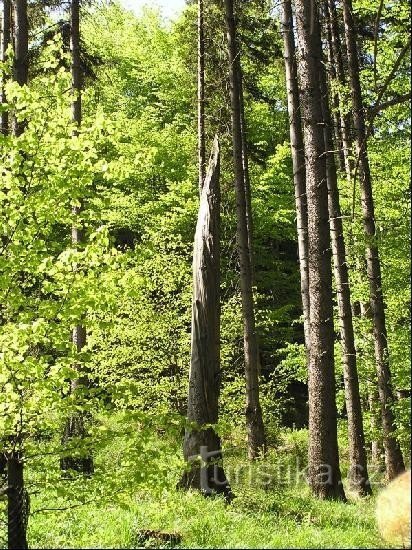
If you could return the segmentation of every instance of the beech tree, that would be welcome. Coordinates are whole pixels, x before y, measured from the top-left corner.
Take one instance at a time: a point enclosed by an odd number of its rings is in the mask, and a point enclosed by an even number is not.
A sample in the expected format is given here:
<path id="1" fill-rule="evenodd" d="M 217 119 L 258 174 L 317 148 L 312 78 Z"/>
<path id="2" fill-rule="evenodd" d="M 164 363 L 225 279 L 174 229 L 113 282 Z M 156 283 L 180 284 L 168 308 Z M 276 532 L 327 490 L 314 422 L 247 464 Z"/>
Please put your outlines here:
<path id="1" fill-rule="evenodd" d="M 72 107 L 72 119 L 76 127 L 80 127 L 82 119 L 81 100 L 82 82 L 80 48 L 80 0 L 72 0 L 70 12 L 70 38 L 71 60 L 72 88 L 74 96 Z M 65 456 L 61 459 L 60 464 L 62 470 L 73 470 L 87 474 L 93 473 L 93 461 L 90 456 L 80 457 Z M 63 435 L 63 443 L 67 444 L 72 437 L 85 438 L 85 430 L 83 414 L 80 412 L 68 418 Z M 72 242 L 74 247 L 83 246 L 85 237 L 81 219 L 82 206 L 75 205 L 72 210 L 74 218 L 74 224 L 72 228 Z M 79 354 L 86 345 L 86 330 L 84 326 L 79 324 L 73 328 L 72 337 L 72 342 Z M 81 393 L 87 386 L 87 379 L 81 371 L 81 367 L 78 365 L 79 377 L 71 381 L 71 391 L 75 394 Z M 73 135 L 77 136 L 77 130 L 75 130 Z"/>

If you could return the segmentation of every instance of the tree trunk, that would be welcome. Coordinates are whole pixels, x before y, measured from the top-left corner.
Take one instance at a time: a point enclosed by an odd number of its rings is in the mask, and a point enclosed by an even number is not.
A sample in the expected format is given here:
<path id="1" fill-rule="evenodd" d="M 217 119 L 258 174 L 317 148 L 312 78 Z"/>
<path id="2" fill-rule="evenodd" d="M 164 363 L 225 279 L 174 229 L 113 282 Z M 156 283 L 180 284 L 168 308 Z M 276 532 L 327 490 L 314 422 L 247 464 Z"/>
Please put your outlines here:
<path id="1" fill-rule="evenodd" d="M 320 498 L 331 499 L 345 499 L 341 478 L 337 438 L 337 418 L 335 388 L 333 308 L 332 299 L 332 279 L 326 174 L 326 165 L 319 81 L 321 58 L 321 49 L 319 21 L 316 5 L 310 0 L 295 0 L 297 29 L 299 41 L 299 63 L 305 151 L 308 216 L 310 326 L 309 401 L 309 462 L 308 479 L 313 493 Z"/>
<path id="2" fill-rule="evenodd" d="M 339 94 L 336 90 L 332 95 L 333 107 L 333 134 L 335 146 L 338 155 L 340 170 L 346 172 L 345 155 L 345 148 L 343 140 L 340 116 L 340 107 Z M 329 80 L 338 81 L 337 71 L 333 61 L 332 38 L 330 26 L 328 25 L 325 34 L 326 34 L 327 42 L 327 52 L 328 74 Z M 325 20 L 328 22 L 328 18 Z"/>
<path id="3" fill-rule="evenodd" d="M 247 234 L 250 259 L 252 274 L 252 284 L 253 286 L 255 277 L 254 270 L 253 230 L 252 201 L 249 167 L 249 163 L 247 143 L 247 127 L 245 115 L 243 84 L 243 78 L 242 69 L 239 56 L 236 61 L 237 68 L 236 72 L 238 76 L 239 96 L 240 120 L 241 124 L 242 146 L 242 157 L 244 180 L 246 211 Z"/>
<path id="4" fill-rule="evenodd" d="M 204 0 L 198 0 L 198 153 L 199 175 L 199 192 L 202 193 L 203 184 L 206 172 L 206 159 L 205 116 L 205 48 L 204 25 Z"/>
<path id="5" fill-rule="evenodd" d="M 12 451 L 8 457 L 7 463 L 8 483 L 7 491 L 8 499 L 8 509 L 7 513 L 8 519 L 8 550 L 23 550 L 28 548 L 26 536 L 26 531 L 29 508 L 27 492 L 24 487 L 23 467 L 23 463 L 20 456 L 16 451 Z"/>
<path id="6" fill-rule="evenodd" d="M 293 22 L 291 0 L 284 0 L 282 15 L 282 30 L 284 45 L 284 52 L 288 106 L 290 138 L 293 168 L 297 222 L 298 245 L 302 303 L 304 323 L 305 346 L 308 354 L 310 347 L 309 322 L 309 285 L 307 209 L 305 159 L 300 107 L 299 90 L 297 76 L 297 69 L 295 53 L 295 45 L 293 33 Z"/>
<path id="7" fill-rule="evenodd" d="M 386 474 L 390 481 L 405 469 L 404 463 L 400 447 L 394 435 L 395 427 L 395 420 L 392 408 L 394 398 L 392 389 L 383 294 L 382 287 L 380 258 L 376 238 L 374 204 L 367 146 L 367 139 L 362 96 L 359 74 L 359 64 L 355 30 L 352 12 L 352 0 L 343 0 L 345 35 L 348 57 L 349 72 L 355 132 L 356 153 L 359 165 L 359 170 L 363 219 L 363 225 L 366 238 L 366 254 L 367 274 L 369 282 L 370 298 L 373 317 L 373 329 L 376 365 L 378 378 L 378 389 L 381 406 L 382 424 L 384 439 Z"/>
<path id="8" fill-rule="evenodd" d="M 21 86 L 26 85 L 28 81 L 28 29 L 27 6 L 27 0 L 14 0 L 14 48 L 13 71 L 13 79 Z M 18 121 L 14 119 L 13 122 L 13 133 L 17 136 L 21 135 L 25 127 L 25 121 Z"/>
<path id="9" fill-rule="evenodd" d="M 257 337 L 255 323 L 252 281 L 252 271 L 250 254 L 246 208 L 245 183 L 243 161 L 242 131 L 238 66 L 239 60 L 239 53 L 236 36 L 236 29 L 233 8 L 233 0 L 225 0 L 229 65 L 231 106 L 232 116 L 232 133 L 236 199 L 237 223 L 237 243 L 240 266 L 240 280 L 244 329 L 244 344 L 246 391 L 246 425 L 248 437 L 248 453 L 250 459 L 254 459 L 264 451 L 265 439 L 263 422 L 259 396 L 258 353 Z"/>
<path id="10" fill-rule="evenodd" d="M 201 490 L 206 496 L 215 493 L 223 493 L 229 498 L 230 488 L 223 469 L 220 437 L 210 425 L 215 425 L 218 420 L 218 403 L 220 387 L 220 212 L 220 190 L 219 186 L 220 168 L 219 144 L 216 136 L 207 175 L 204 181 L 200 204 L 194 244 L 193 271 L 192 328 L 191 337 L 191 361 L 187 415 L 190 425 L 186 430 L 183 448 L 185 460 L 191 465 L 179 485 L 186 488 L 190 487 Z M 197 462 L 200 455 L 202 462 Z"/>
<path id="11" fill-rule="evenodd" d="M 71 53 L 72 89 L 75 96 L 72 105 L 72 120 L 79 128 L 82 120 L 81 99 L 82 81 L 80 51 L 80 9 L 79 0 L 71 0 L 71 31 L 70 35 L 71 45 Z M 91 457 L 76 457 L 66 456 L 61 459 L 60 466 L 63 471 L 72 470 L 86 474 L 91 474 L 93 471 L 93 461 Z M 84 438 L 85 434 L 84 419 L 82 413 L 77 413 L 67 420 L 63 436 L 63 443 L 67 444 L 71 438 Z M 85 327 L 80 324 L 73 328 L 72 337 L 72 341 L 78 353 L 86 346 L 86 332 Z M 84 232 L 79 221 L 72 228 L 72 243 L 76 248 L 84 242 Z M 71 389 L 73 393 L 77 392 L 88 385 L 84 377 L 79 376 L 79 378 L 72 381 Z M 74 206 L 73 211 L 75 219 L 79 217 L 81 213 L 82 207 Z M 77 129 L 73 134 L 77 135 Z"/>
<path id="12" fill-rule="evenodd" d="M 322 65 L 319 77 L 322 87 L 322 107 L 324 122 L 324 132 L 325 146 L 327 153 L 326 162 L 329 212 L 332 249 L 339 313 L 343 358 L 343 367 L 346 407 L 348 419 L 349 461 L 349 468 L 348 477 L 351 488 L 360 496 L 366 496 L 372 493 L 368 475 L 362 410 L 358 375 L 351 303 L 351 296 L 341 211 L 340 207 L 338 186 L 331 127 L 331 119 L 328 98 L 326 74 Z"/>
<path id="13" fill-rule="evenodd" d="M 376 433 L 377 431 L 382 432 L 381 423 L 379 420 L 378 415 L 380 411 L 379 395 L 375 384 L 370 384 L 368 388 L 368 404 L 371 417 L 371 430 Z M 376 468 L 383 471 L 385 470 L 384 463 L 384 450 L 381 442 L 377 437 L 373 437 L 371 443 L 371 464 Z"/>
<path id="14" fill-rule="evenodd" d="M 3 0 L 2 27 L 1 57 L 1 61 L 5 62 L 7 57 L 6 54 L 11 41 L 11 0 Z M 5 135 L 9 130 L 9 115 L 8 111 L 3 111 L 1 114 L 1 133 Z M 1 93 L 1 104 L 6 104 L 6 99 L 4 86 L 4 82 L 2 82 L 0 93 Z"/>
<path id="15" fill-rule="evenodd" d="M 28 517 L 28 495 L 24 485 L 24 466 L 20 452 L 13 450 L 6 453 L 7 461 L 7 502 L 8 546 L 10 550 L 27 548 L 26 532 Z M 28 80 L 28 33 L 27 0 L 14 0 L 14 45 L 13 78 L 20 86 L 26 85 Z M 26 122 L 13 119 L 13 134 L 17 137 L 23 133 Z M 19 445 L 19 435 L 13 434 L 14 444 Z"/>
<path id="16" fill-rule="evenodd" d="M 326 0 L 326 20 L 328 28 L 328 47 L 331 67 L 334 67 L 337 80 L 342 86 L 346 86 L 347 82 L 344 67 L 344 58 L 340 36 L 338 20 L 334 0 Z M 345 111 L 344 107 L 345 103 L 341 95 L 338 93 L 339 113 L 345 170 L 348 181 L 352 180 L 353 169 L 352 146 L 350 116 Z"/>
<path id="17" fill-rule="evenodd" d="M 369 382 L 367 388 L 367 399 L 370 416 L 370 428 L 375 437 L 372 438 L 371 445 L 371 464 L 380 471 L 384 471 L 384 452 L 381 435 L 377 436 L 375 434 L 382 434 L 382 428 L 380 410 L 380 403 L 376 380 L 375 378 Z M 372 327 L 373 321 L 370 304 L 363 302 L 359 304 L 359 316 L 370 321 L 370 328 Z M 373 347 L 372 341 L 373 339 L 372 329 L 371 331 L 368 326 L 366 337 L 371 346 L 371 350 Z"/>

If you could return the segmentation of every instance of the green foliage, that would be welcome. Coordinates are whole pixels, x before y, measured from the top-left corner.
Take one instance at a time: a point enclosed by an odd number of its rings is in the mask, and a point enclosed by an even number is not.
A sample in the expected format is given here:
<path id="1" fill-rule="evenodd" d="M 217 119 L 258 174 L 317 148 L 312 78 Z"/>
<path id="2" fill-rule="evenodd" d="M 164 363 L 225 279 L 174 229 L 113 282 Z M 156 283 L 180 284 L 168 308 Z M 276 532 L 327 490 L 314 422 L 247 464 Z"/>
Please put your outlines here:
<path id="1" fill-rule="evenodd" d="M 292 389 L 305 388 L 307 372 L 301 311 L 292 166 L 289 143 L 283 63 L 277 21 L 266 2 L 249 1 L 239 11 L 254 219 L 255 293 L 261 369 L 261 399 L 269 447 L 268 456 L 252 465 L 245 460 L 243 332 L 235 239 L 236 227 L 226 74 L 221 71 L 226 59 L 221 8 L 214 2 L 207 5 L 207 138 L 219 131 L 222 149 L 221 386 L 219 430 L 226 452 L 225 465 L 237 498 L 229 508 L 220 500 L 174 490 L 183 468 L 181 452 L 190 358 L 190 322 L 192 291 L 192 247 L 198 207 L 196 116 L 196 5 L 189 5 L 175 25 L 165 24 L 157 12 L 147 9 L 139 19 L 113 1 L 89 7 L 81 21 L 85 55 L 100 60 L 82 93 L 83 121 L 79 130 L 71 124 L 71 80 L 60 40 L 51 40 L 38 58 L 28 87 L 6 81 L 7 109 L 27 126 L 20 137 L 0 135 L 0 389 L 0 452 L 16 446 L 23 452 L 27 487 L 33 498 L 29 529 L 30 545 L 38 547 L 134 547 L 141 544 L 140 530 L 149 529 L 182 533 L 182 547 L 382 547 L 374 522 L 374 499 L 348 505 L 318 502 L 309 495 L 304 479 L 308 448 L 308 430 L 291 430 L 298 410 L 306 424 L 306 394 L 295 396 Z M 409 121 L 407 103 L 385 109 L 375 120 L 369 146 L 376 204 L 377 238 L 381 253 L 391 365 L 395 391 L 410 388 L 410 283 Z M 384 3 L 379 34 L 376 82 L 372 59 L 374 43 L 360 38 L 364 54 L 362 76 L 367 103 L 372 105 L 405 40 L 407 4 L 399 1 L 395 6 Z M 340 186 L 354 300 L 364 303 L 369 299 L 363 258 L 365 241 L 356 189 L 354 218 L 351 222 L 353 189 L 343 177 Z M 381 437 L 376 410 L 366 404 L 376 384 L 370 321 L 363 316 L 354 320 L 367 443 Z M 339 337 L 335 345 L 342 472 L 347 473 L 348 457 Z M 60 476 L 59 457 L 93 455 L 95 474 L 89 478 Z M 410 399 L 402 397 L 394 404 L 399 438 L 408 454 Z M 62 445 L 61 436 L 66 417 L 81 412 L 85 416 L 86 436 Z M 358 19 L 367 26 L 373 21 L 379 2 L 359 0 L 354 4 Z M 407 91 L 408 63 L 406 57 L 384 98 Z M 70 332 L 80 323 L 87 329 L 87 346 L 79 353 L 70 342 Z M 71 241 L 71 226 L 84 229 L 85 243 L 75 248 Z M 44 11 L 32 3 L 33 16 L 42 30 L 46 22 Z M 89 385 L 74 391 L 69 390 L 81 369 Z M 5 75 L 10 71 L 10 61 L 0 66 Z"/>

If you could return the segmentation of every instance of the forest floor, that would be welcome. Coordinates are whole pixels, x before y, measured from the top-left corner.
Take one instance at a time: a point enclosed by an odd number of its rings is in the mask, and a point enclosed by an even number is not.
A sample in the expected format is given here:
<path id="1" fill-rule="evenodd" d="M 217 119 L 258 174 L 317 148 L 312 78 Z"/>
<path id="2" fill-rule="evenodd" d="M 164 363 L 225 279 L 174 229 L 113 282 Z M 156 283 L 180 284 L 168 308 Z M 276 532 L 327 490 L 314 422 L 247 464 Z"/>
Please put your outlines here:
<path id="1" fill-rule="evenodd" d="M 46 489 L 32 499 L 32 514 L 29 524 L 29 543 L 31 548 L 301 548 L 388 548 L 378 534 L 375 518 L 375 501 L 381 487 L 377 480 L 374 485 L 375 496 L 362 500 L 356 499 L 347 492 L 348 503 L 320 501 L 312 497 L 300 473 L 296 477 L 294 464 L 305 458 L 306 449 L 304 443 L 307 431 L 291 432 L 276 449 L 272 449 L 266 458 L 251 466 L 244 457 L 244 449 L 224 459 L 236 499 L 228 506 L 220 497 L 206 498 L 197 493 L 174 490 L 175 481 L 153 491 L 144 485 L 129 489 L 126 482 L 120 490 L 113 479 L 112 500 L 104 498 L 100 501 L 94 496 L 92 502 L 63 510 L 43 510 L 57 506 L 55 493 Z M 175 534 L 180 541 L 159 540 L 156 536 L 158 532 Z M 154 538 L 147 537 L 147 531 L 153 532 Z"/>

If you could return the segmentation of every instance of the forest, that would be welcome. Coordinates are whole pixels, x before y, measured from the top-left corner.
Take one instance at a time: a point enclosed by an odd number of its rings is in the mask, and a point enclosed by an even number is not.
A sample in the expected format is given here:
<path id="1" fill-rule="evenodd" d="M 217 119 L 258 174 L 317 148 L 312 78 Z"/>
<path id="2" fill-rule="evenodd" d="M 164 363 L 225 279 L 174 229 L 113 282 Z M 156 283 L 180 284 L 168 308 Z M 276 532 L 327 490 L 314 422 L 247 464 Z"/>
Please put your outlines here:
<path id="1" fill-rule="evenodd" d="M 47 548 L 410 548 L 410 219 L 410 0 L 190 0 L 176 17 L 169 19 L 151 2 L 138 13 L 118 0 L 1 0 L 0 65 L 0 547 L 10 549 Z"/>

